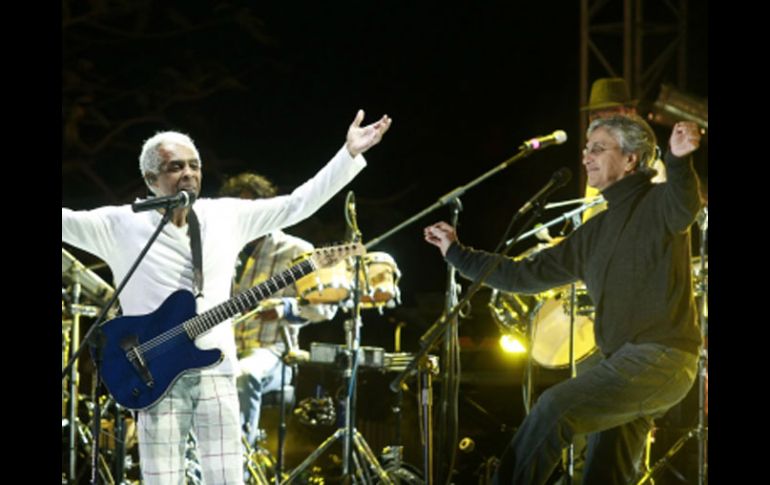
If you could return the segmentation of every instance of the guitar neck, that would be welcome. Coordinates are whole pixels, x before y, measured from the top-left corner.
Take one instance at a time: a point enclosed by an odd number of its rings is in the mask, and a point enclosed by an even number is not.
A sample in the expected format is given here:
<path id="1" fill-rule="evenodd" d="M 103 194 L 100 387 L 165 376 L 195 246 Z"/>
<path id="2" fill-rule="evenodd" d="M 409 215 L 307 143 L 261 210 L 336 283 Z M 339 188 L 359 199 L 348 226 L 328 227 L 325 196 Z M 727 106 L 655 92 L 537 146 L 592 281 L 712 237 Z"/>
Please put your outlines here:
<path id="1" fill-rule="evenodd" d="M 225 320 L 239 313 L 245 312 L 252 308 L 256 307 L 259 302 L 293 283 L 304 276 L 316 270 L 313 260 L 308 259 L 291 267 L 283 272 L 273 276 L 264 282 L 247 290 L 183 323 L 184 328 L 189 336 L 193 339 L 206 332 Z"/>

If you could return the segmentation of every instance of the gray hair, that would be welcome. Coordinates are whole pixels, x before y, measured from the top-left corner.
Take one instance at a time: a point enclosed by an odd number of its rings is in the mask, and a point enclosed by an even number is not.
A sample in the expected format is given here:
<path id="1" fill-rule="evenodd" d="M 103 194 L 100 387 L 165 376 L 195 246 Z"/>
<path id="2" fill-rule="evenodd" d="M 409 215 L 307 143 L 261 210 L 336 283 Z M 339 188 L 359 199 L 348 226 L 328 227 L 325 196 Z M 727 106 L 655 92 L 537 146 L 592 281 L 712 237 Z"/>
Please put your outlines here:
<path id="1" fill-rule="evenodd" d="M 139 159 L 139 165 L 140 171 L 148 187 L 153 190 L 145 176 L 147 174 L 158 174 L 163 159 L 158 149 L 165 143 L 173 143 L 189 147 L 194 153 L 196 158 L 200 161 L 200 157 L 198 151 L 191 138 L 187 135 L 182 133 L 170 131 L 159 132 L 144 142 Z"/>
<path id="2" fill-rule="evenodd" d="M 604 128 L 615 138 L 624 154 L 636 154 L 639 161 L 636 169 L 644 171 L 650 170 L 652 163 L 657 158 L 657 142 L 656 137 L 652 129 L 646 121 L 637 115 L 630 114 L 614 115 L 609 117 L 596 119 L 590 123 L 587 132 L 588 137 L 598 128 Z"/>

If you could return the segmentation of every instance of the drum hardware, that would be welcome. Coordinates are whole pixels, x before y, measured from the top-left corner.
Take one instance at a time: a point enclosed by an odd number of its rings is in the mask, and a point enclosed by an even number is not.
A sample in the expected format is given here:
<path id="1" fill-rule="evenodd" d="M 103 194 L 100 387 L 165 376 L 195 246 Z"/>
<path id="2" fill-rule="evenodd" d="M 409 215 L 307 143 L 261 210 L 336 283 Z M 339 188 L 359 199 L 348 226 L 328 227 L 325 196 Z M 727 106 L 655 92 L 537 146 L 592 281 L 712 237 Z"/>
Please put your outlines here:
<path id="1" fill-rule="evenodd" d="M 62 371 L 62 381 L 70 374 L 70 386 L 74 385 L 72 377 L 77 375 L 75 370 L 78 357 L 88 342 L 90 347 L 95 370 L 92 376 L 92 400 L 95 404 L 94 415 L 100 416 L 98 395 L 101 382 L 100 371 L 102 364 L 102 348 L 104 337 L 100 330 L 106 316 L 114 306 L 120 293 L 164 227 L 171 219 L 173 211 L 167 210 L 150 238 L 114 292 L 108 293 L 99 290 L 101 285 L 93 278 L 91 272 L 70 255 L 66 250 L 62 249 L 62 259 L 63 279 L 65 274 L 72 275 L 74 280 L 72 304 L 78 304 L 81 290 L 81 280 L 87 282 L 85 288 L 104 298 L 109 294 L 109 299 L 102 309 L 95 322 L 83 338 L 83 343 L 78 348 L 76 339 L 72 340 L 72 353 L 68 362 Z M 91 484 L 98 484 L 100 477 L 99 472 L 100 424 L 99 420 L 94 420 L 91 435 L 93 444 L 91 455 Z M 70 441 L 70 478 L 74 478 L 74 462 L 75 426 L 71 426 Z M 79 326 L 73 320 L 73 337 L 79 333 Z M 77 396 L 76 392 L 71 392 L 70 396 Z M 71 415 L 70 423 L 75 421 Z"/>
<path id="2" fill-rule="evenodd" d="M 604 202 L 603 197 L 596 197 L 584 203 L 577 208 L 567 212 L 558 217 L 524 233 L 518 238 L 513 238 L 506 241 L 506 245 L 510 245 L 514 242 L 518 242 L 538 233 L 538 232 L 558 224 L 564 223 L 569 220 L 573 220 L 574 216 L 581 214 L 588 209 Z M 584 200 L 585 199 L 578 199 L 564 202 L 571 204 Z M 547 203 L 546 208 L 554 207 Z"/>
<path id="3" fill-rule="evenodd" d="M 78 429 L 77 435 L 85 454 L 88 455 L 94 453 L 92 444 L 94 442 L 91 430 L 84 424 L 78 420 L 75 425 Z M 98 457 L 98 469 L 97 474 L 104 483 L 111 485 L 115 485 L 115 481 L 108 462 L 100 452 L 96 451 L 95 453 Z M 77 476 L 73 476 L 72 480 L 66 483 L 79 483 L 79 475 Z M 84 467 L 81 472 L 86 471 Z"/>
<path id="4" fill-rule="evenodd" d="M 118 406 L 107 396 L 100 396 L 99 409 L 102 413 L 98 417 L 95 413 L 97 409 L 96 404 L 85 398 L 80 399 L 80 415 L 75 422 L 77 441 L 76 447 L 79 451 L 78 456 L 85 457 L 94 453 L 93 442 L 92 425 L 98 423 L 100 434 L 104 437 L 101 441 L 97 454 L 99 479 L 104 483 L 120 485 L 126 483 L 127 472 L 134 467 L 133 458 L 125 452 L 127 448 L 136 445 L 135 428 L 131 419 L 124 423 L 122 408 Z M 82 477 L 88 467 L 82 462 L 75 476 L 71 481 L 63 472 L 62 483 L 81 483 Z M 62 419 L 62 429 L 63 437 L 69 433 L 70 421 Z M 104 412 L 111 407 L 115 412 L 108 414 Z M 63 451 L 69 451 L 64 446 Z"/>
<path id="5" fill-rule="evenodd" d="M 71 283 L 68 289 L 62 288 L 62 299 L 63 313 L 67 313 L 72 317 L 62 321 L 63 342 L 62 369 L 63 375 L 63 383 L 67 382 L 68 391 L 63 390 L 63 399 L 67 399 L 66 406 L 68 410 L 68 423 L 77 423 L 69 427 L 68 444 L 68 458 L 67 478 L 70 484 L 75 482 L 76 476 L 77 442 L 83 439 L 81 433 L 88 428 L 82 426 L 77 416 L 79 397 L 77 390 L 79 385 L 79 374 L 77 370 L 77 353 L 80 346 L 80 316 L 95 317 L 101 312 L 99 307 L 80 304 L 81 297 L 85 296 L 101 304 L 105 303 L 114 293 L 114 289 L 91 270 L 85 266 L 66 250 L 62 247 L 62 281 Z M 89 430 L 88 436 L 94 436 Z"/>
<path id="6" fill-rule="evenodd" d="M 113 288 L 89 268 L 85 266 L 79 261 L 68 251 L 62 248 L 62 280 L 70 282 L 77 280 L 80 284 L 83 295 L 103 305 L 108 301 L 114 292 Z"/>
<path id="7" fill-rule="evenodd" d="M 698 359 L 698 423 L 696 427 L 689 430 L 665 453 L 663 457 L 644 473 L 635 483 L 639 485 L 652 481 L 655 476 L 683 446 L 689 439 L 694 438 L 698 443 L 698 470 L 697 485 L 704 485 L 707 481 L 707 453 L 708 427 L 706 423 L 707 409 L 707 384 L 708 352 L 707 348 L 708 326 L 707 310 L 708 290 L 708 257 L 706 249 L 708 230 L 708 209 L 705 205 L 695 218 L 700 231 L 699 257 L 692 260 L 700 264 L 697 270 L 693 264 L 693 273 L 695 277 L 694 291 L 699 298 L 695 301 L 698 301 L 699 325 L 704 346 L 699 350 Z"/>
<path id="8" fill-rule="evenodd" d="M 337 418 L 334 401 L 332 397 L 327 395 L 323 397 L 310 398 L 306 398 L 300 401 L 294 411 L 294 413 L 302 424 L 312 427 L 315 427 L 323 425 L 328 426 L 335 424 Z"/>
<path id="9" fill-rule="evenodd" d="M 67 477 L 70 483 L 75 483 L 76 475 L 76 467 L 78 435 L 82 430 L 77 414 L 79 399 L 78 387 L 79 385 L 79 373 L 76 365 L 71 365 L 68 376 L 68 420 L 71 424 L 69 428 L 68 443 L 68 468 Z M 67 363 L 67 359 L 76 359 L 74 353 L 79 346 L 80 330 L 80 318 L 81 314 L 78 312 L 73 312 L 70 327 L 70 332 L 66 346 L 66 357 L 63 358 L 63 365 L 62 372 L 66 372 Z M 71 287 L 71 291 L 70 306 L 79 305 L 79 302 L 82 288 L 77 275 Z"/>
<path id="10" fill-rule="evenodd" d="M 346 352 L 347 348 L 343 345 L 313 342 L 310 346 L 310 362 L 329 364 L 337 364 L 341 368 L 346 367 L 350 356 Z M 385 349 L 377 347 L 370 347 L 360 346 L 357 354 L 358 362 L 355 364 L 360 367 L 372 368 L 376 368 L 380 369 L 384 367 L 384 361 Z"/>
<path id="11" fill-rule="evenodd" d="M 268 451 L 257 444 L 253 449 L 244 435 L 242 435 L 242 442 L 244 446 L 244 458 L 248 472 L 254 481 L 254 485 L 269 485 L 274 482 L 268 478 L 268 471 L 273 471 L 276 463 Z"/>
<path id="12" fill-rule="evenodd" d="M 362 325 L 361 316 L 362 278 L 356 277 L 353 280 L 353 306 L 350 319 L 345 320 L 346 348 L 345 352 L 346 358 L 344 373 L 346 394 L 343 409 L 345 421 L 344 426 L 339 428 L 330 436 L 299 465 L 289 475 L 283 483 L 290 483 L 306 470 L 338 439 L 342 439 L 343 445 L 342 471 L 344 480 L 355 482 L 359 479 L 371 484 L 374 480 L 372 473 L 385 485 L 389 485 L 394 483 L 379 463 L 375 455 L 358 430 L 354 427 L 355 397 L 360 345 L 360 329 Z M 353 192 L 347 194 L 345 209 L 345 218 L 355 241 L 363 239 L 357 225 Z M 363 257 L 359 256 L 356 260 L 353 275 L 362 274 Z M 279 466 L 277 475 L 281 476 L 281 467 Z"/>

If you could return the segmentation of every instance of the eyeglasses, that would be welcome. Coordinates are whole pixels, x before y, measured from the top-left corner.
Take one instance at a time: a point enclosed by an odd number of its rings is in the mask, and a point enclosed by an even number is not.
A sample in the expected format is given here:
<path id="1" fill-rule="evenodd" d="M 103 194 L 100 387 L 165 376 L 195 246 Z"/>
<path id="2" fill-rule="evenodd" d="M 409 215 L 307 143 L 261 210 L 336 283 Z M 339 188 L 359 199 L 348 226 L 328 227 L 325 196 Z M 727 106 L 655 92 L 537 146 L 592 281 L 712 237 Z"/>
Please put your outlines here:
<path id="1" fill-rule="evenodd" d="M 605 147 L 597 143 L 587 146 L 581 151 L 584 157 L 589 154 L 593 156 L 597 156 L 606 151 L 610 150 L 621 147 L 617 146 Z"/>
<path id="2" fill-rule="evenodd" d="M 192 171 L 200 171 L 200 161 L 197 159 L 189 159 L 187 160 L 171 160 L 163 163 L 160 168 L 160 171 L 164 173 L 169 173 L 178 172 L 183 170 L 185 166 L 189 166 Z"/>

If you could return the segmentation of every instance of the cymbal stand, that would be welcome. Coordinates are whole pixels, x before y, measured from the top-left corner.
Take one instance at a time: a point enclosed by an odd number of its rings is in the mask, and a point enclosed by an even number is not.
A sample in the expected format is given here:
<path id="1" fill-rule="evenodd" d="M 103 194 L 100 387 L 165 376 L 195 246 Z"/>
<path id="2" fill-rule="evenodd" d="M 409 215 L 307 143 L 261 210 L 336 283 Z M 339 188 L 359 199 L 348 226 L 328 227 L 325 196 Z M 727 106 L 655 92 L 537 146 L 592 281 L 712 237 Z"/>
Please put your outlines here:
<path id="1" fill-rule="evenodd" d="M 72 365 L 69 370 L 68 395 L 68 419 L 69 423 L 68 450 L 68 479 L 69 483 L 74 483 L 76 476 L 77 440 L 80 429 L 79 420 L 77 413 L 79 400 L 78 385 L 79 387 L 79 376 L 77 365 Z M 69 355 L 71 359 L 75 350 L 79 347 L 80 325 L 80 318 L 82 313 L 79 309 L 79 304 L 81 293 L 81 284 L 79 280 L 79 275 L 76 273 L 74 277 L 74 281 L 71 288 L 71 303 L 69 306 L 72 319 L 69 338 Z M 67 364 L 63 361 L 63 370 Z"/>
<path id="2" fill-rule="evenodd" d="M 696 438 L 698 442 L 698 470 L 697 485 L 704 485 L 707 480 L 707 452 L 708 430 L 706 423 L 706 411 L 705 407 L 708 354 L 705 346 L 699 350 L 698 369 L 698 425 L 683 435 L 653 467 L 643 474 L 636 483 L 640 485 L 650 480 L 662 469 L 690 438 Z M 708 209 L 706 205 L 698 214 L 696 221 L 700 229 L 700 272 L 695 284 L 696 293 L 701 295 L 699 302 L 699 323 L 702 340 L 704 343 L 708 334 L 708 323 L 707 312 L 708 290 L 707 261 L 706 245 L 708 226 Z"/>

